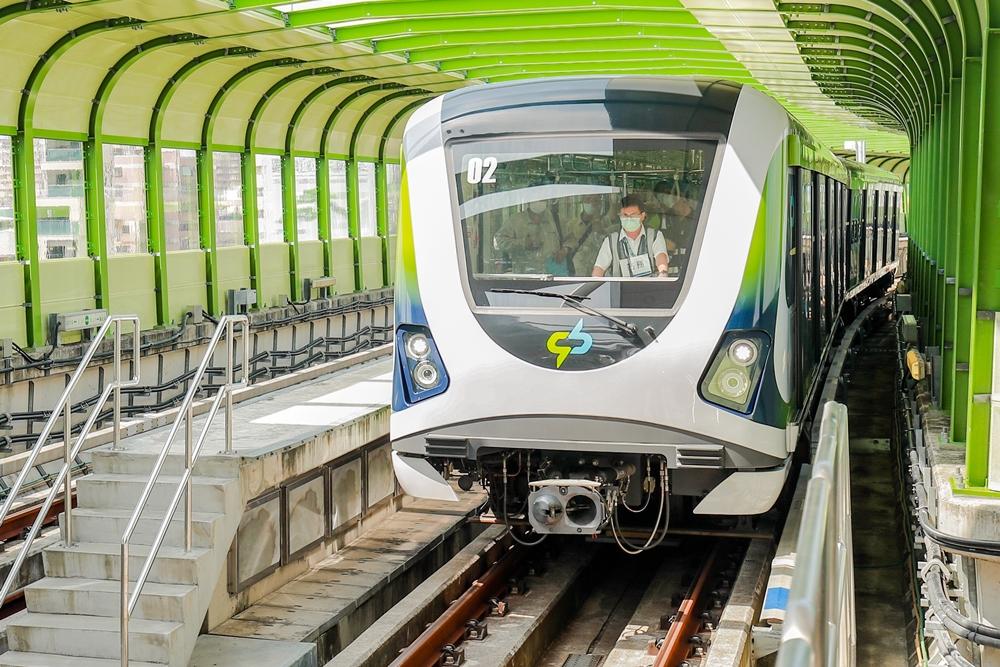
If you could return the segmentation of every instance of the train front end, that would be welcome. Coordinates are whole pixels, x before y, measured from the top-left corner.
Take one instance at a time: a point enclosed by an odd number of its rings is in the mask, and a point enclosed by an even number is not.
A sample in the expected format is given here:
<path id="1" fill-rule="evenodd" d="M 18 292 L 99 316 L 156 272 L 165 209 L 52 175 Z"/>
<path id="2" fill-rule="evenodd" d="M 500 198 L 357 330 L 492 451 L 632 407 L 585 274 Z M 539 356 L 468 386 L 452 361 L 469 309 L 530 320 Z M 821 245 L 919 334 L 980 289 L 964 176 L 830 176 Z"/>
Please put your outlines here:
<path id="1" fill-rule="evenodd" d="M 753 515 L 770 509 L 784 484 L 788 461 L 789 368 L 788 303 L 783 277 L 785 209 L 783 148 L 789 125 L 786 112 L 758 92 L 732 83 L 669 78 L 589 77 L 493 85 L 452 92 L 421 107 L 410 120 L 404 135 L 404 169 L 396 280 L 395 370 L 391 432 L 397 476 L 406 492 L 422 497 L 453 498 L 447 476 L 488 487 L 492 510 L 500 521 L 528 524 L 538 533 L 595 534 L 610 530 L 627 542 L 628 526 L 656 526 L 648 538 L 661 537 L 669 514 Z"/>

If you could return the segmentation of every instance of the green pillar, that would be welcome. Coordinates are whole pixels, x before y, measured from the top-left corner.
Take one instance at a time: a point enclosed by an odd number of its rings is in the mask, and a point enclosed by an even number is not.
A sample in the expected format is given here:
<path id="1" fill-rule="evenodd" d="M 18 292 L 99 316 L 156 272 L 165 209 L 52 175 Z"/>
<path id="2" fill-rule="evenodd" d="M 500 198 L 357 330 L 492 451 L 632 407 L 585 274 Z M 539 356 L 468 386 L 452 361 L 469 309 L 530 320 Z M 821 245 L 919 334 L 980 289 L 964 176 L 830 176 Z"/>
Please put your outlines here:
<path id="1" fill-rule="evenodd" d="M 941 407 L 951 413 L 953 406 L 954 358 L 956 287 L 956 270 L 959 227 L 958 222 L 958 199 L 961 129 L 961 80 L 957 78 L 952 79 L 947 104 L 946 129 L 948 136 L 948 152 L 944 167 L 946 191 L 942 252 L 944 275 L 941 283 L 942 325 L 942 344 L 943 350 Z"/>
<path id="2" fill-rule="evenodd" d="M 301 299 L 302 283 L 300 274 L 297 227 L 297 207 L 294 158 L 291 154 L 286 153 L 281 156 L 281 170 L 283 213 L 284 239 L 289 245 L 290 275 L 290 290 L 292 301 Z"/>
<path id="3" fill-rule="evenodd" d="M 382 161 L 376 162 L 377 234 L 381 240 L 383 280 L 383 285 L 389 286 L 388 248 L 387 244 L 388 232 L 388 195 L 387 188 L 388 182 L 386 164 Z"/>
<path id="4" fill-rule="evenodd" d="M 992 392 L 994 329 L 994 315 L 1000 308 L 1000 232 L 1000 188 L 995 187 L 1000 180 L 1000 119 L 996 113 L 985 113 L 988 99 L 1000 89 L 1000 32 L 989 31 L 984 46 L 982 113 L 984 142 L 982 153 L 978 238 L 975 245 L 976 263 L 974 275 L 973 319 L 970 360 L 970 390 L 974 398 L 969 404 L 966 461 L 967 485 L 972 486 L 986 486 L 989 482 L 991 405 L 989 399 Z"/>
<path id="5" fill-rule="evenodd" d="M 165 325 L 170 323 L 168 271 L 164 210 L 162 152 L 158 144 L 151 144 L 144 150 L 147 185 L 147 227 L 150 250 L 154 258 L 154 276 L 158 324 Z"/>
<path id="6" fill-rule="evenodd" d="M 932 269 L 929 276 L 928 291 L 930 313 L 929 318 L 929 340 L 940 349 L 942 348 L 942 318 L 940 298 L 942 293 L 943 277 L 943 258 L 941 250 L 941 243 L 944 229 L 944 181 L 942 164 L 947 153 L 947 138 L 945 134 L 946 114 L 942 103 L 935 107 L 933 126 L 933 158 L 931 174 L 931 194 L 932 202 L 931 215 L 928 220 L 930 236 L 929 250 L 932 258 Z"/>
<path id="7" fill-rule="evenodd" d="M 38 347 L 45 344 L 45 335 L 42 321 L 39 276 L 39 253 L 37 235 L 37 214 L 35 200 L 35 189 L 33 143 L 33 138 L 30 132 L 20 128 L 12 143 L 15 174 L 16 239 L 18 259 L 24 264 L 24 293 L 26 301 L 27 334 L 29 346 Z"/>
<path id="8" fill-rule="evenodd" d="M 978 230 L 979 192 L 982 138 L 982 59 L 970 58 L 965 60 L 962 84 L 962 107 L 961 114 L 962 136 L 959 167 L 960 177 L 959 215 L 956 275 L 955 344 L 951 437 L 952 441 L 967 442 L 968 417 L 970 397 L 969 386 L 969 368 L 972 324 L 975 316 L 973 301 Z"/>
<path id="9" fill-rule="evenodd" d="M 106 224 L 106 205 L 104 193 L 104 166 L 103 143 L 99 137 L 92 137 L 84 144 L 84 156 L 88 253 L 93 259 L 95 280 L 95 296 L 96 304 L 99 308 L 110 309 L 109 293 L 107 231 Z"/>
<path id="10" fill-rule="evenodd" d="M 360 290 L 363 284 L 361 275 L 360 254 L 360 198 L 358 161 L 354 158 L 347 160 L 346 166 L 348 205 L 348 229 L 349 237 L 353 240 L 354 250 L 354 260 L 355 290 Z"/>
<path id="11" fill-rule="evenodd" d="M 243 200 L 243 217 L 245 242 L 250 250 L 251 285 L 257 292 L 258 302 L 257 307 L 262 308 L 261 297 L 261 266 L 256 189 L 256 154 L 252 150 L 241 153 Z"/>
<path id="12" fill-rule="evenodd" d="M 199 186 L 199 231 L 200 245 L 204 252 L 207 284 L 207 307 L 210 313 L 217 315 L 222 314 L 223 308 L 220 281 L 218 271 L 214 177 L 214 156 L 208 146 L 203 145 L 197 153 L 197 174 Z"/>
<path id="13" fill-rule="evenodd" d="M 906 221 L 910 246 L 907 251 L 907 279 L 909 283 L 910 292 L 913 296 L 913 312 L 917 315 L 923 315 L 923 303 L 920 298 L 920 282 L 923 278 L 924 260 L 920 221 L 921 210 L 923 206 L 923 194 L 920 190 L 920 156 L 922 145 L 915 140 L 910 152 L 910 218 Z"/>
<path id="14" fill-rule="evenodd" d="M 318 231 L 319 239 L 323 242 L 324 276 L 332 276 L 333 266 L 331 240 L 330 197 L 329 172 L 329 160 L 323 156 L 316 158 L 317 184 L 317 209 Z"/>

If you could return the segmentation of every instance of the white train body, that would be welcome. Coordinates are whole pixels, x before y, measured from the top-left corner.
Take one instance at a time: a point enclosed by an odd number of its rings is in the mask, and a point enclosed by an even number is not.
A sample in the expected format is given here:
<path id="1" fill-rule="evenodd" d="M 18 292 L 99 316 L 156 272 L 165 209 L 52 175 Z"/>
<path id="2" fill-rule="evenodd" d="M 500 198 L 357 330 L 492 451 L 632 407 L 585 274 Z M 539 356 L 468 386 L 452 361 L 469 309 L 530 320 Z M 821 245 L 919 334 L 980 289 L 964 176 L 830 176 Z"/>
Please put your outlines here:
<path id="1" fill-rule="evenodd" d="M 813 376 L 796 349 L 806 344 L 796 319 L 805 317 L 799 277 L 785 280 L 793 269 L 787 240 L 803 234 L 791 227 L 788 180 L 790 135 L 802 134 L 779 104 L 750 87 L 691 79 L 616 77 L 553 79 L 466 89 L 435 99 L 412 115 L 405 132 L 403 203 L 397 256 L 395 411 L 390 420 L 398 479 L 414 495 L 449 497 L 440 471 L 457 469 L 493 485 L 494 510 L 503 518 L 527 518 L 537 532 L 600 533 L 618 502 L 639 504 L 659 487 L 663 496 L 688 497 L 696 514 L 758 514 L 772 507 L 785 482 L 797 434 L 795 422 Z M 664 277 L 591 277 L 580 239 L 594 223 L 584 223 L 588 202 L 617 201 L 656 180 L 669 184 L 668 165 L 682 159 L 691 163 L 673 171 L 673 179 L 694 192 L 689 217 L 696 221 L 682 248 L 671 250 L 671 265 L 684 264 Z M 532 242 L 529 236 L 547 225 L 567 239 L 545 262 L 567 276 L 531 269 L 548 240 Z M 534 296 L 501 290 L 561 292 L 599 310 L 598 314 L 579 312 L 562 298 Z M 736 342 L 750 340 L 755 363 L 743 368 L 733 367 L 730 349 Z M 568 492 L 594 499 L 594 513 L 565 505 Z M 537 507 L 540 493 L 561 494 L 561 507 Z M 535 254 L 525 261 L 497 249 L 524 246 Z M 608 322 L 603 313 L 636 326 L 634 335 Z M 546 200 L 547 209 L 533 218 L 527 213 L 533 201 Z M 682 185 L 662 198 L 675 212 Z M 595 204 L 607 220 L 617 213 L 607 202 Z M 712 395 L 726 381 L 733 396 Z M 661 214 L 663 236 L 674 234 Z M 609 246 L 622 237 L 609 232 Z"/>

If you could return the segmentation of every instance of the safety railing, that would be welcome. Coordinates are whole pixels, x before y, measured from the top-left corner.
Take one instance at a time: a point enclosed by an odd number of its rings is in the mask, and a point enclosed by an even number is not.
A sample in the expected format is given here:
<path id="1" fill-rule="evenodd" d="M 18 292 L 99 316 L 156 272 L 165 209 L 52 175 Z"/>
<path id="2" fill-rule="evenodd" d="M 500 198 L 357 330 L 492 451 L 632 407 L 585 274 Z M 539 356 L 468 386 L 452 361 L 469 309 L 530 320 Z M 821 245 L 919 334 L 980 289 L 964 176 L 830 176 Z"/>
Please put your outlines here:
<path id="1" fill-rule="evenodd" d="M 847 406 L 831 401 L 824 405 L 818 446 L 806 492 L 796 548 L 795 569 L 789 594 L 776 667 L 851 667 L 855 665 L 856 641 L 851 516 L 848 420 Z"/>
<path id="2" fill-rule="evenodd" d="M 117 448 L 120 442 L 121 410 L 121 388 L 139 384 L 140 366 L 136 354 L 140 347 L 140 321 L 136 315 L 111 316 L 100 328 L 67 383 L 8 493 L 0 511 L 0 525 L 4 522 L 22 489 L 27 475 L 34 467 L 36 459 L 48 440 L 57 422 L 63 420 L 64 462 L 51 487 L 0 589 L 0 602 L 6 600 L 35 539 L 46 520 L 56 498 L 62 489 L 64 501 L 63 535 L 66 545 L 73 544 L 73 522 L 72 499 L 73 469 L 77 457 L 86 439 L 96 424 L 107 401 L 111 398 L 113 403 L 113 446 Z M 105 385 L 75 440 L 72 435 L 72 395 L 105 338 L 113 330 L 112 378 Z M 127 379 L 122 379 L 122 342 L 123 324 L 132 324 L 132 347 L 133 363 Z"/>
<path id="3" fill-rule="evenodd" d="M 138 602 L 141 592 L 182 497 L 185 501 L 184 518 L 185 550 L 190 551 L 192 547 L 192 525 L 193 505 L 192 482 L 193 470 L 212 424 L 221 406 L 225 404 L 225 443 L 223 453 L 233 454 L 233 391 L 248 385 L 249 361 L 249 321 L 245 315 L 227 315 L 220 319 L 197 371 L 190 381 L 190 385 L 167 437 L 158 456 L 121 539 L 120 598 L 121 665 L 128 667 L 128 628 L 130 616 Z M 174 439 L 183 423 L 185 429 L 184 470 L 130 594 L 129 589 L 129 549 L 130 541 L 158 480 Z M 224 380 L 212 402 L 202 429 L 195 442 L 193 435 L 193 405 L 196 394 L 218 347 L 224 337 L 226 348 L 226 362 Z M 238 324 L 242 329 L 241 381 L 234 381 L 234 355 L 235 329 Z"/>

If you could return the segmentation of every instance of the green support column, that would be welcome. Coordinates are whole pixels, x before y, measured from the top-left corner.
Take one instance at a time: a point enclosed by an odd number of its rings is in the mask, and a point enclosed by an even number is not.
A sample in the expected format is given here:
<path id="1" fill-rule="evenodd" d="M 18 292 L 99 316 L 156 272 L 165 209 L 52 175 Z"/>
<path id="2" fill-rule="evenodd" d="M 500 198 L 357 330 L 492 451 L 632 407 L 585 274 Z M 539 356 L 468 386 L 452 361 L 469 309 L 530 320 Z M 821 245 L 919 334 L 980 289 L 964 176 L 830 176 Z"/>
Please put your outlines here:
<path id="1" fill-rule="evenodd" d="M 938 125 L 939 143 L 938 159 L 936 165 L 937 195 L 937 210 L 935 223 L 935 255 L 937 262 L 934 284 L 935 320 L 935 339 L 943 356 L 945 347 L 944 332 L 945 310 L 944 298 L 947 267 L 946 241 L 948 233 L 948 222 L 950 215 L 948 208 L 948 188 L 950 180 L 948 175 L 949 161 L 951 153 L 951 92 L 944 94 Z M 938 403 L 944 407 L 943 390 Z"/>
<path id="2" fill-rule="evenodd" d="M 259 237 L 256 186 L 256 154 L 252 151 L 241 153 L 242 174 L 244 231 L 245 242 L 250 250 L 251 283 L 258 296 L 258 309 L 264 306 L 260 303 L 261 293 L 260 279 L 261 273 L 261 262 L 259 246 Z"/>
<path id="3" fill-rule="evenodd" d="M 199 187 L 199 231 L 200 245 L 204 252 L 207 283 L 207 307 L 210 313 L 217 316 L 223 312 L 223 306 L 218 271 L 216 226 L 215 221 L 216 216 L 214 182 L 214 156 L 208 146 L 203 145 L 197 153 L 197 172 Z"/>
<path id="4" fill-rule="evenodd" d="M 931 191 L 932 202 L 931 215 L 928 220 L 930 236 L 929 250 L 932 257 L 932 265 L 927 287 L 928 291 L 930 313 L 928 323 L 929 339 L 933 345 L 942 348 L 942 306 L 940 302 L 943 282 L 943 259 L 941 249 L 944 224 L 944 208 L 943 203 L 944 181 L 942 164 L 947 153 L 947 139 L 944 132 L 946 114 L 941 104 L 935 106 L 935 115 L 933 123 L 933 158 L 931 176 Z"/>
<path id="5" fill-rule="evenodd" d="M 290 270 L 290 285 L 292 300 L 300 300 L 302 288 L 300 275 L 297 224 L 297 215 L 294 158 L 291 154 L 286 153 L 281 156 L 281 172 L 284 237 L 289 246 Z"/>
<path id="6" fill-rule="evenodd" d="M 60 56 L 84 38 L 101 30 L 139 24 L 140 20 L 132 18 L 117 18 L 97 21 L 80 26 L 62 36 L 39 56 L 23 87 L 18 109 L 17 130 L 13 143 L 15 182 L 15 231 L 18 257 L 24 264 L 24 293 L 26 300 L 26 327 L 29 346 L 38 347 L 46 345 L 46 332 L 42 317 L 40 286 L 40 260 L 37 238 L 37 214 L 35 194 L 34 127 L 34 112 L 39 90 L 45 78 Z M 88 251 L 98 264 L 95 283 L 99 296 L 107 294 L 107 289 L 101 291 L 100 284 L 106 285 L 107 272 L 101 270 L 100 262 L 107 256 L 105 252 L 94 253 L 98 248 L 88 234 Z M 85 186 L 99 185 L 103 193 L 103 175 L 96 181 L 85 171 Z M 93 142 L 87 141 L 84 148 L 86 156 L 87 148 Z M 92 229 L 88 219 L 88 232 Z"/>
<path id="7" fill-rule="evenodd" d="M 955 362 L 953 386 L 953 404 L 951 424 L 951 440 L 958 442 L 968 442 L 968 419 L 970 398 L 969 385 L 969 368 L 972 324 L 975 316 L 973 301 L 978 230 L 978 214 L 980 203 L 980 175 L 982 138 L 982 60 L 978 58 L 966 59 L 962 84 L 962 108 L 961 112 L 962 134 L 959 185 L 960 183 L 958 245 L 956 271 L 957 290 L 955 316 Z"/>
<path id="8" fill-rule="evenodd" d="M 347 161 L 346 166 L 348 208 L 348 235 L 353 240 L 354 250 L 354 260 L 355 290 L 361 289 L 362 281 L 360 259 L 360 218 L 359 213 L 360 201 L 358 161 L 352 158 Z"/>
<path id="9" fill-rule="evenodd" d="M 954 341 L 955 337 L 956 270 L 959 227 L 958 222 L 958 181 L 960 157 L 961 125 L 961 79 L 952 79 L 950 92 L 948 96 L 948 107 L 946 131 L 948 135 L 948 154 L 944 169 L 946 192 L 943 237 L 943 267 L 945 271 L 942 282 L 942 332 L 943 358 L 941 406 L 950 414 L 953 408 L 953 388 L 955 361 Z"/>
<path id="10" fill-rule="evenodd" d="M 84 156 L 88 253 L 94 260 L 95 293 L 96 307 L 110 309 L 109 298 L 108 257 L 107 234 L 105 214 L 103 143 L 99 136 L 92 136 L 84 147 Z"/>
<path id="11" fill-rule="evenodd" d="M 983 143 L 980 188 L 981 198 L 980 207 L 979 234 L 975 244 L 977 261 L 975 272 L 970 368 L 970 388 L 973 398 L 969 403 L 968 432 L 966 459 L 967 486 L 988 486 L 1000 488 L 1000 479 L 990 479 L 990 428 L 991 406 L 989 398 L 992 393 L 995 313 L 1000 311 L 1000 234 L 1000 189 L 996 185 L 1000 180 L 1000 117 L 995 113 L 986 113 L 988 100 L 1000 90 L 1000 30 L 990 30 L 987 34 L 984 50 L 982 95 Z M 1000 22 L 1000 11 L 993 11 L 992 22 Z M 995 1 L 990 3 L 991 9 L 1000 10 L 1000 4 Z"/>
<path id="12" fill-rule="evenodd" d="M 912 199 L 911 208 L 911 236 L 913 243 L 911 264 L 913 271 L 911 286 L 913 297 L 913 305 L 915 314 L 922 317 L 926 315 L 925 298 L 923 287 L 927 267 L 923 221 L 926 197 L 925 190 L 925 170 L 923 164 L 924 144 L 921 140 L 913 146 L 911 165 L 912 174 L 910 191 Z"/>
<path id="13" fill-rule="evenodd" d="M 154 258 L 154 275 L 158 324 L 165 325 L 170 323 L 168 270 L 164 210 L 162 152 L 158 144 L 150 144 L 144 152 L 145 158 L 147 186 L 147 226 L 149 245 Z"/>
<path id="14" fill-rule="evenodd" d="M 329 175 L 329 160 L 323 156 L 316 159 L 317 170 L 317 207 L 318 231 L 319 239 L 323 242 L 324 276 L 333 276 L 333 268 L 331 238 L 330 196 Z"/>
<path id="15" fill-rule="evenodd" d="M 376 192 L 377 202 L 376 206 L 377 218 L 377 235 L 381 238 L 383 285 L 389 285 L 388 254 L 387 240 L 388 236 L 388 200 L 386 167 L 384 162 L 380 160 L 376 165 Z"/>
<path id="16" fill-rule="evenodd" d="M 37 236 L 37 217 L 35 207 L 35 192 L 33 140 L 30 132 L 20 128 L 13 141 L 13 158 L 15 162 L 15 205 L 16 209 L 15 230 L 18 258 L 24 265 L 24 292 L 26 300 L 27 334 L 29 346 L 37 347 L 45 345 L 45 336 L 42 324 L 39 276 L 39 254 Z"/>

